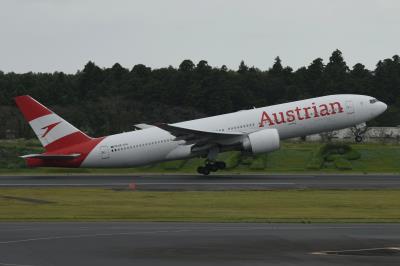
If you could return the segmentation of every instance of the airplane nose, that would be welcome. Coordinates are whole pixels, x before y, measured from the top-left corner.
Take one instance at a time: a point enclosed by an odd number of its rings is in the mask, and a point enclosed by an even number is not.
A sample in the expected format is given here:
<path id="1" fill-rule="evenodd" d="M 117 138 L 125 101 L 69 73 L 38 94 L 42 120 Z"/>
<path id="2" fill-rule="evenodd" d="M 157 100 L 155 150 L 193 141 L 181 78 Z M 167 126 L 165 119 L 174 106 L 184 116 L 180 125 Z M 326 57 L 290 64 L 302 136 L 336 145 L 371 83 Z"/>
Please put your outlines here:
<path id="1" fill-rule="evenodd" d="M 387 107 L 386 103 L 382 102 L 377 102 L 376 111 L 378 114 L 376 115 L 379 115 L 386 111 Z"/>
<path id="2" fill-rule="evenodd" d="M 382 104 L 382 112 L 386 111 L 387 109 L 387 105 L 385 103 L 381 102 Z"/>

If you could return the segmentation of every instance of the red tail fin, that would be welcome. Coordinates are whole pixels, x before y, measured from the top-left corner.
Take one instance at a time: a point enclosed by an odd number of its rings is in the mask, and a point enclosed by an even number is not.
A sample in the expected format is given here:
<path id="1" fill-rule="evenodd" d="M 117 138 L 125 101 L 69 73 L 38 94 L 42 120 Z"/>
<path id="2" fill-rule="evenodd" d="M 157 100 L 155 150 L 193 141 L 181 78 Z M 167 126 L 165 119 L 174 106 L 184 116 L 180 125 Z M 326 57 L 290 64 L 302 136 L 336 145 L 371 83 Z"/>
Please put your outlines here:
<path id="1" fill-rule="evenodd" d="M 25 118 L 29 123 L 38 138 L 46 150 L 47 151 L 52 151 L 65 148 L 91 140 L 91 138 L 60 117 L 56 114 L 29 96 L 25 95 L 26 96 L 19 96 L 15 98 L 16 103 Z"/>

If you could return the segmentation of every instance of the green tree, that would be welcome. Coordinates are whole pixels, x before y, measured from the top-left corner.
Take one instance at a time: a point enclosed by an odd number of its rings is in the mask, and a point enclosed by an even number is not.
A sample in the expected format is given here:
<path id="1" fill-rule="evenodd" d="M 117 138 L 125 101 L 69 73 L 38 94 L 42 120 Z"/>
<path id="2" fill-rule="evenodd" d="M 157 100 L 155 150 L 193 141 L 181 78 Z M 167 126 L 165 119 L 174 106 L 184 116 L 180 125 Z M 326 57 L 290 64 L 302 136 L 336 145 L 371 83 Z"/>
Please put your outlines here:
<path id="1" fill-rule="evenodd" d="M 193 62 L 190 60 L 184 60 L 179 66 L 179 71 L 186 72 L 193 71 L 195 66 Z"/>
<path id="2" fill-rule="evenodd" d="M 196 66 L 191 60 L 184 60 L 177 69 L 171 66 L 155 69 L 137 63 L 130 71 L 117 63 L 108 68 L 101 68 L 90 60 L 82 70 L 74 74 L 66 74 L 61 72 L 47 73 L 34 73 L 30 72 L 21 74 L 0 72 L 0 138 L 5 136 L 5 130 L 15 131 L 17 137 L 33 137 L 33 133 L 15 106 L 13 99 L 16 95 L 29 94 L 36 98 L 74 124 L 92 135 L 97 136 L 123 131 L 131 130 L 134 123 L 174 122 L 261 106 L 336 93 L 354 93 L 375 96 L 389 105 L 388 111 L 370 124 L 377 125 L 400 125 L 400 59 L 398 55 L 379 61 L 372 72 L 360 63 L 354 65 L 350 70 L 339 50 L 334 50 L 326 66 L 321 58 L 314 59 L 310 65 L 294 70 L 288 66 L 284 67 L 278 56 L 268 70 L 261 70 L 253 66 L 249 68 L 242 60 L 237 71 L 230 70 L 224 65 L 219 68 L 213 68 L 204 60 L 199 61 Z"/>
<path id="3" fill-rule="evenodd" d="M 332 54 L 327 65 L 324 70 L 324 82 L 326 89 L 325 93 L 329 94 L 342 93 L 353 93 L 352 89 L 347 85 L 347 80 L 349 69 L 344 59 L 340 50 L 335 50 Z"/>
<path id="4" fill-rule="evenodd" d="M 283 66 L 282 66 L 280 57 L 279 56 L 275 58 L 275 61 L 272 67 L 269 71 L 270 74 L 277 75 L 282 74 L 283 70 Z"/>
<path id="5" fill-rule="evenodd" d="M 239 67 L 237 72 L 241 74 L 243 74 L 247 72 L 249 68 L 248 67 L 244 62 L 243 59 L 240 63 Z"/>

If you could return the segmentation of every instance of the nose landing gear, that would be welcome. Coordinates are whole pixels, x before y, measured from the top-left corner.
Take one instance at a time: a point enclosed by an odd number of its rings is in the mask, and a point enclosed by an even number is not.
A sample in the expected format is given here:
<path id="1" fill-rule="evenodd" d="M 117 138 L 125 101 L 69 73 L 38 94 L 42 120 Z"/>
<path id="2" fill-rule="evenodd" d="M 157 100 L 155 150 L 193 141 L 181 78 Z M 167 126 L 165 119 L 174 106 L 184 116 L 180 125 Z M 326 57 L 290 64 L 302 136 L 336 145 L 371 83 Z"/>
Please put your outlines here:
<path id="1" fill-rule="evenodd" d="M 362 124 L 354 126 L 356 127 L 351 128 L 351 130 L 355 137 L 355 141 L 358 143 L 362 142 L 363 141 L 363 137 L 366 132 L 368 129 L 365 123 Z"/>
<path id="2" fill-rule="evenodd" d="M 200 166 L 197 168 L 197 172 L 200 174 L 207 175 L 211 173 L 209 172 L 215 172 L 226 168 L 226 166 L 225 162 L 221 161 L 211 161 L 207 160 L 205 166 Z"/>
<path id="3" fill-rule="evenodd" d="M 356 135 L 355 137 L 355 141 L 358 143 L 362 142 L 363 141 L 363 137 L 360 135 Z"/>

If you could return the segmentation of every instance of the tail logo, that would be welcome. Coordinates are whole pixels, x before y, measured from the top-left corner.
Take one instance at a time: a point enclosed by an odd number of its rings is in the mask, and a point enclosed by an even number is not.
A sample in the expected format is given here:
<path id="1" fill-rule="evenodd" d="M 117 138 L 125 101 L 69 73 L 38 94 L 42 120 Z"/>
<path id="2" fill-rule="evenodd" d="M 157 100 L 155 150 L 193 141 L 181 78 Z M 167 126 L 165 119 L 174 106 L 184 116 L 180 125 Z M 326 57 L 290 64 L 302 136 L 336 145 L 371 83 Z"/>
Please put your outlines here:
<path id="1" fill-rule="evenodd" d="M 43 138 L 53 129 L 59 124 L 63 121 L 58 121 L 60 122 L 56 122 L 46 126 L 40 129 L 45 130 L 44 134 L 40 137 Z"/>

